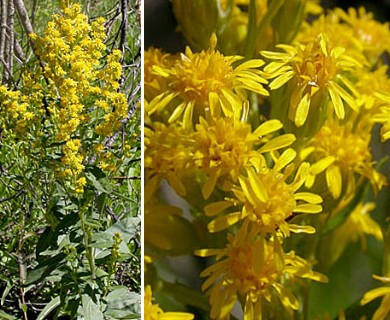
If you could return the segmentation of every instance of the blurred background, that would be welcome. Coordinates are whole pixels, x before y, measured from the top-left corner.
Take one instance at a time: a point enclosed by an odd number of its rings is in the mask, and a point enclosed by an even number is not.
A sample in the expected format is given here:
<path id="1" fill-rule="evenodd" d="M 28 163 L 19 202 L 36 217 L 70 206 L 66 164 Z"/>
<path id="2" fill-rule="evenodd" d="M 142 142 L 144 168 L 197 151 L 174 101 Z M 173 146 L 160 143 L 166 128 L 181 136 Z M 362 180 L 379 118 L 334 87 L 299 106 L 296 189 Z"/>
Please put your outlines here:
<path id="1" fill-rule="evenodd" d="M 165 49 L 165 51 L 173 53 L 185 48 L 185 41 L 178 31 L 176 32 L 177 23 L 173 14 L 171 4 L 169 0 L 144 0 L 144 40 L 145 48 L 153 46 Z M 346 9 L 349 7 L 355 7 L 364 6 L 369 11 L 373 12 L 376 19 L 383 22 L 390 20 L 390 0 L 374 0 L 368 1 L 346 0 L 324 0 L 320 2 L 324 8 L 340 7 Z"/>

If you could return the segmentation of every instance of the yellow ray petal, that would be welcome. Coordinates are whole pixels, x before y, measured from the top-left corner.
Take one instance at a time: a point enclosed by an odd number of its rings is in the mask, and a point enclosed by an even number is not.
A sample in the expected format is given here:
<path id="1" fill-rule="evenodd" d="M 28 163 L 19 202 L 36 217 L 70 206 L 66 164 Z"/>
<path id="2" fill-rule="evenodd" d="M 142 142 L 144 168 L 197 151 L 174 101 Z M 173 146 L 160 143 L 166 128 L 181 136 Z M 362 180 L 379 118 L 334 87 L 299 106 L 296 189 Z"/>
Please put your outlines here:
<path id="1" fill-rule="evenodd" d="M 326 170 L 326 178 L 327 184 L 331 192 L 334 199 L 336 199 L 340 196 L 342 187 L 342 179 L 340 170 L 339 166 L 335 165 L 333 165 Z"/>
<path id="2" fill-rule="evenodd" d="M 332 156 L 327 156 L 329 157 L 326 157 L 313 164 L 310 169 L 310 173 L 314 175 L 317 175 L 322 172 L 326 169 L 331 165 L 333 164 L 336 159 L 336 158 Z"/>
<path id="3" fill-rule="evenodd" d="M 227 201 L 217 201 L 219 202 L 215 202 L 208 205 L 204 208 L 206 216 L 214 216 L 220 213 L 228 208 L 232 206 L 232 203 Z"/>
<path id="4" fill-rule="evenodd" d="M 390 294 L 390 287 L 380 287 L 369 291 L 364 295 L 361 301 L 360 300 L 361 305 L 364 305 L 379 297 Z"/>
<path id="5" fill-rule="evenodd" d="M 303 204 L 297 205 L 293 212 L 303 213 L 307 213 L 314 214 L 319 213 L 323 210 L 321 205 L 313 204 L 308 203 L 310 204 Z"/>
<path id="6" fill-rule="evenodd" d="M 233 225 L 238 222 L 241 218 L 241 212 L 236 212 L 229 214 L 216 219 L 212 221 L 208 224 L 208 229 L 210 233 L 212 233 L 220 231 L 225 229 Z"/>
<path id="7" fill-rule="evenodd" d="M 258 200 L 264 203 L 268 201 L 268 195 L 265 187 L 263 183 L 253 170 L 248 170 L 248 176 L 252 190 L 253 190 L 255 195 Z"/>
<path id="8" fill-rule="evenodd" d="M 301 192 L 299 193 L 295 193 L 294 196 L 295 200 L 303 200 L 309 203 L 314 204 L 318 204 L 323 202 L 323 199 L 318 195 L 312 193 L 306 192 Z"/>
<path id="9" fill-rule="evenodd" d="M 289 228 L 291 232 L 297 233 L 301 233 L 314 234 L 316 231 L 314 227 L 310 226 L 304 226 L 292 224 L 289 224 Z"/>
<path id="10" fill-rule="evenodd" d="M 282 153 L 282 154 L 276 161 L 274 166 L 274 170 L 277 171 L 279 171 L 285 167 L 294 160 L 296 156 L 296 152 L 294 149 L 290 148 L 286 150 Z"/>
<path id="11" fill-rule="evenodd" d="M 280 120 L 274 119 L 273 119 L 265 122 L 258 126 L 257 128 L 253 133 L 255 136 L 260 137 L 264 136 L 268 134 L 276 131 L 282 128 L 284 126 L 283 125 Z"/>
<path id="12" fill-rule="evenodd" d="M 279 76 L 275 79 L 269 84 L 269 88 L 272 90 L 275 90 L 281 87 L 282 86 L 294 77 L 295 73 L 294 71 L 288 71 Z"/>
<path id="13" fill-rule="evenodd" d="M 310 104 L 310 97 L 309 93 L 306 93 L 304 97 L 300 100 L 299 104 L 298 104 L 295 116 L 295 123 L 297 127 L 301 127 L 306 121 L 308 115 Z"/>
<path id="14" fill-rule="evenodd" d="M 344 105 L 340 96 L 334 87 L 334 83 L 333 82 L 329 82 L 328 90 L 337 116 L 340 119 L 344 119 L 345 115 Z"/>
<path id="15" fill-rule="evenodd" d="M 275 150 L 291 145 L 296 139 L 294 135 L 292 134 L 284 134 L 273 139 L 268 142 L 258 150 L 261 153 L 263 153 Z"/>

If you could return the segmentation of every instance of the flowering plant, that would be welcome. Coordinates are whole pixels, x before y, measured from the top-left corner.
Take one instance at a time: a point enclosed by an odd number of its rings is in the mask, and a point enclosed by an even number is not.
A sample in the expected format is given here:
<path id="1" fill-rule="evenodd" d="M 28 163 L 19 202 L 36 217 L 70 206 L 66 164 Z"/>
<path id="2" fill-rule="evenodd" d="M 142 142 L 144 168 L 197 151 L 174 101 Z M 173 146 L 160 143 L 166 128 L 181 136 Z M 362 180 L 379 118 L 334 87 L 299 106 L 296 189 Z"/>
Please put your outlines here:
<path id="1" fill-rule="evenodd" d="M 34 13 L 44 31 L 34 33 L 28 16 L 18 22 L 26 29 L 27 39 L 23 44 L 32 52 L 16 67 L 9 61 L 2 66 L 2 72 L 9 75 L 0 86 L 0 201 L 1 205 L 0 226 L 0 263 L 1 319 L 40 319 L 77 318 L 116 319 L 123 316 L 140 318 L 140 167 L 140 46 L 136 2 L 132 2 L 133 9 L 124 5 L 120 15 L 108 13 L 105 18 L 89 18 L 84 12 L 82 3 L 61 0 L 60 8 L 54 8 L 58 13 L 51 13 L 50 21 L 43 23 L 40 10 L 35 3 Z M 26 9 L 21 1 L 15 1 L 21 18 Z M 94 14 L 106 12 L 107 7 L 92 8 Z M 10 27 L 9 34 L 16 32 Z"/>
<path id="2" fill-rule="evenodd" d="M 173 10 L 182 33 L 190 44 L 183 53 L 171 54 L 157 48 L 148 48 L 145 53 L 145 225 L 146 283 L 145 304 L 150 303 L 152 289 L 158 304 L 158 312 L 150 308 L 145 309 L 145 319 L 161 319 L 167 310 L 178 310 L 171 319 L 271 319 L 311 319 L 317 317 L 353 317 L 366 315 L 381 320 L 389 313 L 389 287 L 372 289 L 371 274 L 383 274 L 378 279 L 386 285 L 389 277 L 390 231 L 386 211 L 372 213 L 387 184 L 383 159 L 373 151 L 373 140 L 385 142 L 390 138 L 390 83 L 386 58 L 390 48 L 390 25 L 375 20 L 363 7 L 346 11 L 339 8 L 326 11 L 314 0 L 191 1 L 172 0 Z M 341 294 L 338 304 L 325 296 L 330 290 L 340 290 L 336 279 L 347 270 L 339 265 L 359 259 L 373 267 L 355 267 L 350 276 L 365 276 L 365 285 L 358 287 L 353 282 L 349 288 L 354 294 Z M 384 300 L 370 308 L 362 306 L 382 295 Z M 354 278 L 347 278 L 341 283 L 345 287 Z M 362 248 L 353 245 L 359 238 Z"/>

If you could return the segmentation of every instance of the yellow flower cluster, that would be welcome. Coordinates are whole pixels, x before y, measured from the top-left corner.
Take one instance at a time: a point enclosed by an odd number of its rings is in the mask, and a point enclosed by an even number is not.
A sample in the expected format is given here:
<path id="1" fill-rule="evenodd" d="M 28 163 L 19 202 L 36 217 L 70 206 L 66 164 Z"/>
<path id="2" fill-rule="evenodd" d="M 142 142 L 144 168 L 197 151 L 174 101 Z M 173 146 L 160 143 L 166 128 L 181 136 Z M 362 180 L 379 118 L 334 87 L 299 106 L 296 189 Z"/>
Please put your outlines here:
<path id="1" fill-rule="evenodd" d="M 156 49 L 152 49 L 146 56 L 147 76 L 146 91 L 157 96 L 145 97 L 146 124 L 145 133 L 145 170 L 146 182 L 145 191 L 148 195 L 145 228 L 145 241 L 163 250 L 175 250 L 168 239 L 158 241 L 154 235 L 170 233 L 160 228 L 168 228 L 171 224 L 160 225 L 161 218 L 173 219 L 181 215 L 148 201 L 158 201 L 156 196 L 162 181 L 166 180 L 173 189 L 195 207 L 205 206 L 202 219 L 208 220 L 208 232 L 213 233 L 230 230 L 229 241 L 236 243 L 251 229 L 245 244 L 254 241 L 253 249 L 260 250 L 257 240 L 260 236 L 267 247 L 274 247 L 270 239 L 278 243 L 293 233 L 315 233 L 313 227 L 288 222 L 296 215 L 321 213 L 321 197 L 308 191 L 298 192 L 310 175 L 310 165 L 306 162 L 293 163 L 298 153 L 289 147 L 297 140 L 293 134 L 280 132 L 283 125 L 278 119 L 263 121 L 254 129 L 249 121 L 251 105 L 247 99 L 250 94 L 268 95 L 263 86 L 267 83 L 259 69 L 264 64 L 260 59 L 248 60 L 233 67 L 230 61 L 239 62 L 238 57 L 226 57 L 215 49 L 215 36 L 211 36 L 211 49 L 196 54 L 187 48 L 185 56 L 168 56 L 161 53 L 157 55 L 166 58 L 165 62 L 153 64 L 156 60 Z M 239 270 L 237 269 L 231 280 L 220 282 L 224 290 L 212 285 L 218 273 L 209 279 L 205 288 L 212 287 L 210 301 L 213 310 L 223 309 L 228 314 L 236 300 L 229 292 L 233 289 L 251 301 L 272 300 L 266 290 L 249 291 L 242 286 L 231 288 L 239 280 Z M 283 262 L 274 274 L 283 274 L 291 269 L 288 262 Z M 304 261 L 303 267 L 307 269 L 308 278 L 324 281 L 325 277 L 309 276 L 310 264 Z M 203 256 L 213 255 L 215 249 L 202 249 L 199 254 Z M 283 277 L 274 278 L 273 286 L 280 289 Z M 256 259 L 247 261 L 250 269 L 252 264 L 262 264 Z M 285 301 L 285 295 L 292 295 L 284 289 L 280 300 Z M 213 299 L 214 292 L 220 292 L 220 300 Z M 212 318 L 221 318 L 217 311 L 212 311 Z M 284 252 L 275 253 L 284 261 Z M 227 299 L 231 299 L 225 306 L 220 305 Z M 210 275 L 206 268 L 204 275 Z M 253 304 L 245 307 L 253 309 Z M 296 273 L 291 271 L 290 278 Z M 295 310 L 298 303 L 294 302 Z"/>
<path id="2" fill-rule="evenodd" d="M 57 169 L 59 177 L 70 183 L 71 189 L 78 193 L 82 193 L 86 180 L 83 174 L 86 159 L 95 159 L 103 170 L 115 170 L 113 155 L 101 145 L 105 138 L 113 135 L 122 126 L 122 121 L 128 116 L 129 108 L 125 95 L 119 92 L 119 80 L 122 74 L 121 55 L 120 50 L 114 50 L 105 57 L 106 47 L 104 41 L 106 36 L 103 18 L 98 18 L 89 23 L 87 16 L 82 13 L 80 3 L 62 7 L 62 13 L 53 15 L 42 36 L 33 33 L 29 36 L 34 42 L 34 50 L 39 60 L 32 70 L 26 70 L 22 76 L 21 91 L 11 91 L 4 87 L 0 87 L 1 103 L 1 122 L 4 129 L 22 136 L 32 136 L 43 141 L 34 144 L 43 148 L 61 146 L 63 156 L 60 162 L 52 163 Z M 88 155 L 89 149 L 95 145 L 99 146 L 96 156 Z M 87 140 L 93 141 L 86 144 Z"/>
<path id="3" fill-rule="evenodd" d="M 62 164 L 62 168 L 64 175 L 69 177 L 78 176 L 82 172 L 84 168 L 83 161 L 83 157 L 80 153 L 81 145 L 81 141 L 78 139 L 73 139 L 67 141 L 63 148 L 64 155 L 61 160 Z"/>
<path id="4" fill-rule="evenodd" d="M 386 179 L 376 168 L 371 146 L 373 127 L 380 123 L 382 140 L 390 139 L 390 85 L 387 66 L 382 59 L 382 53 L 390 50 L 389 24 L 381 24 L 362 8 L 345 11 L 338 9 L 323 11 L 318 1 L 303 0 L 295 1 L 209 1 L 199 0 L 189 3 L 179 0 L 172 0 L 173 7 L 180 29 L 191 45 L 182 53 L 172 55 L 151 47 L 145 53 L 145 189 L 146 195 L 145 240 L 151 253 L 164 256 L 182 254 L 188 238 L 176 244 L 180 226 L 193 236 L 194 247 L 188 246 L 187 253 L 202 257 L 215 257 L 215 262 L 208 260 L 201 276 L 206 278 L 202 289 L 209 299 L 211 319 L 230 319 L 232 313 L 242 312 L 244 320 L 290 316 L 305 309 L 299 290 L 306 285 L 302 278 L 325 282 L 327 277 L 312 270 L 317 261 L 324 271 L 338 259 L 348 243 L 359 238 L 364 245 L 366 235 L 374 236 L 379 241 L 383 239 L 380 228 L 370 216 L 372 204 L 364 204 L 363 192 L 369 184 L 376 195 L 386 184 Z M 324 247 L 338 244 L 338 248 L 330 257 Z M 176 204 L 171 189 L 182 198 Z M 182 213 L 189 211 L 189 219 L 184 218 Z"/>

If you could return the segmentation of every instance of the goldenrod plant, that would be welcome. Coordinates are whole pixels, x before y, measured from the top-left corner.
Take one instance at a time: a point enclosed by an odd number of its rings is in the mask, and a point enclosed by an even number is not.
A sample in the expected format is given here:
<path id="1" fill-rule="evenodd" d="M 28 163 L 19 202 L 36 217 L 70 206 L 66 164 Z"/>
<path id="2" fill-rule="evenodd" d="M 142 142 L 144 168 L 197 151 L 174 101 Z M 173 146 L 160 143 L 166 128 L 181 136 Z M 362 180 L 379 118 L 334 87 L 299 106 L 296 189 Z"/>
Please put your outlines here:
<path id="1" fill-rule="evenodd" d="M 54 2 L 47 8 L 36 2 L 31 6 L 17 0 L 13 9 L 13 1 L 3 1 L 2 14 L 13 18 L 15 7 L 20 17 L 4 34 L 5 50 L 13 55 L 8 38 L 12 35 L 25 51 L 24 59 L 3 60 L 1 71 L 4 76 L 0 88 L 0 289 L 0 319 L 118 319 L 124 317 L 140 318 L 141 291 L 140 210 L 141 187 L 140 96 L 140 44 L 139 1 L 120 1 L 112 3 L 113 7 L 98 3 L 67 1 Z M 27 12 L 32 13 L 36 19 L 35 24 L 29 19 Z"/>
<path id="2" fill-rule="evenodd" d="M 375 20 L 374 15 L 364 8 L 324 9 L 319 1 L 299 0 L 189 1 L 171 0 L 178 27 L 189 44 L 183 52 L 169 53 L 162 48 L 148 47 L 144 53 L 145 155 L 145 319 L 165 319 L 165 313 L 173 312 L 170 319 L 240 319 L 249 320 L 272 319 L 389 319 L 390 240 L 388 195 L 385 153 L 389 154 L 390 84 L 389 74 L 390 32 L 388 23 Z"/>

